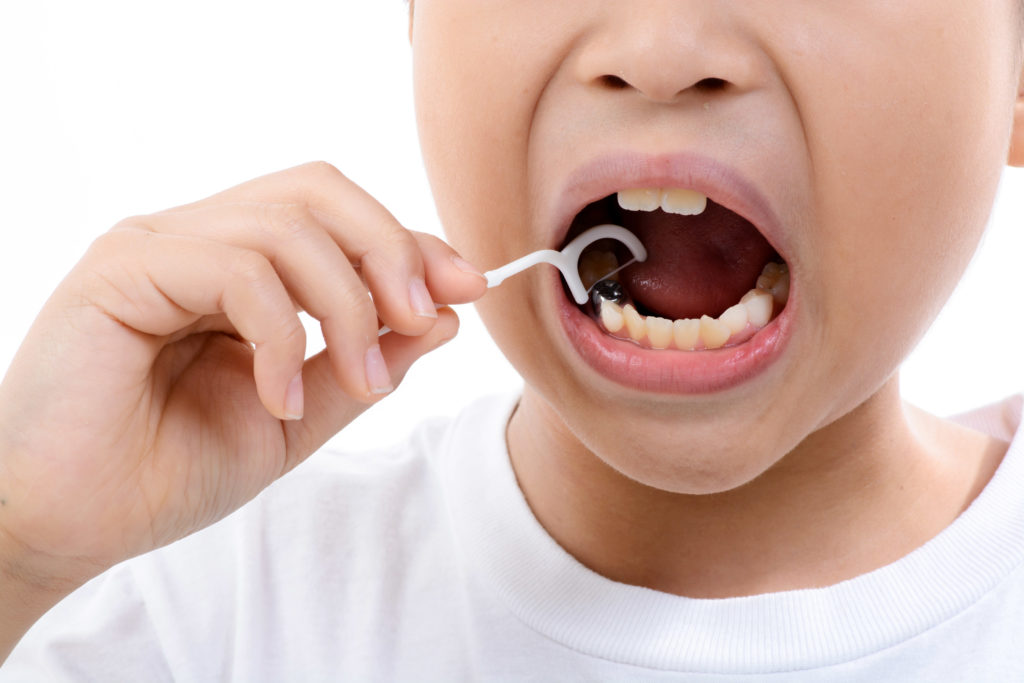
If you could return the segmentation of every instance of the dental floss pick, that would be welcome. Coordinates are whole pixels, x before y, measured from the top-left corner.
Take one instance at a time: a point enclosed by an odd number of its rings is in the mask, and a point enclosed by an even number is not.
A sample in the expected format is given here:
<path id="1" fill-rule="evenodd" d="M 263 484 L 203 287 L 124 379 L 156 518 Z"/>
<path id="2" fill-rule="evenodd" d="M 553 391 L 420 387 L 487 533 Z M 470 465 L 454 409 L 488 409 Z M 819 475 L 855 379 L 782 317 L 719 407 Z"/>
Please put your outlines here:
<path id="1" fill-rule="evenodd" d="M 592 243 L 602 239 L 613 239 L 625 244 L 634 258 L 602 277 L 605 279 L 635 262 L 646 261 L 647 251 L 636 235 L 623 227 L 612 224 L 602 224 L 584 231 L 559 251 L 547 249 L 536 251 L 519 258 L 505 265 L 484 273 L 488 288 L 496 287 L 509 277 L 540 263 L 547 263 L 559 269 L 574 299 L 579 306 L 588 302 L 590 290 L 583 285 L 578 272 L 578 262 L 583 250 Z M 382 326 L 378 332 L 378 337 L 392 331 L 388 326 Z M 436 303 L 437 308 L 444 307 Z"/>
<path id="2" fill-rule="evenodd" d="M 624 244 L 630 251 L 636 261 L 644 261 L 647 257 L 646 249 L 637 237 L 631 232 L 623 227 L 611 224 L 604 224 L 590 228 L 579 235 L 560 251 L 545 249 L 528 254 L 502 267 L 484 273 L 489 288 L 500 284 L 509 277 L 539 263 L 549 263 L 559 269 L 576 303 L 582 305 L 588 301 L 588 290 L 579 278 L 578 263 L 582 251 L 592 243 L 602 239 L 614 239 Z"/>

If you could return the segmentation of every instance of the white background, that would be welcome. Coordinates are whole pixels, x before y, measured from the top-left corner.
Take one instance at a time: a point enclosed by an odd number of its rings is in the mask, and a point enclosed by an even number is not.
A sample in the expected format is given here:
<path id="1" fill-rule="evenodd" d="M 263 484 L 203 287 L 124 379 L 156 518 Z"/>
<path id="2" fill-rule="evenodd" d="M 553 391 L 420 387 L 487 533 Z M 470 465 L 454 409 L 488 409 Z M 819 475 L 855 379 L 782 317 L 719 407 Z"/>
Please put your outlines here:
<path id="1" fill-rule="evenodd" d="M 409 228 L 439 232 L 417 147 L 412 104 L 405 4 L 401 0 L 180 1 L 161 4 L 119 0 L 8 2 L 0 15 L 0 367 L 6 368 L 28 326 L 54 286 L 96 236 L 123 217 L 189 202 L 264 173 L 316 159 L 329 160 L 380 200 Z M 931 410 L 945 415 L 1015 392 L 1024 385 L 1024 360 L 1018 350 L 1022 330 L 1019 281 L 1024 253 L 1024 173 L 1007 172 L 987 238 L 968 275 L 935 326 L 903 369 L 904 396 Z M 422 416 L 451 413 L 480 393 L 518 386 L 518 380 L 484 332 L 471 308 L 462 307 L 463 331 L 450 345 L 418 363 L 394 396 L 375 407 L 335 439 L 336 445 L 353 448 L 396 439 Z M 323 344 L 311 327 L 311 350 Z"/>

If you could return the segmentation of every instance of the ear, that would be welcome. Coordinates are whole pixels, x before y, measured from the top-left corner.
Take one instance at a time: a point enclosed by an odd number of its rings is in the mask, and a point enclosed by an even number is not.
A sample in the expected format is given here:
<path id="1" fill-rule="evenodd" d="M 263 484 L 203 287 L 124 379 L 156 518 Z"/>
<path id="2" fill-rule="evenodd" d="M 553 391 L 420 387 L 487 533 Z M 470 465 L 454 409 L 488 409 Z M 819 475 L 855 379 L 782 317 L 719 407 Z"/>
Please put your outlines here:
<path id="1" fill-rule="evenodd" d="M 409 5 L 408 10 L 409 15 L 408 24 L 408 39 L 411 45 L 412 42 L 413 30 L 414 3 L 414 0 L 409 0 L 408 5 Z"/>
<path id="2" fill-rule="evenodd" d="M 1023 68 L 1016 102 L 1014 108 L 1014 114 L 1010 148 L 1008 159 L 1008 164 L 1012 166 L 1024 167 L 1024 70 Z"/>

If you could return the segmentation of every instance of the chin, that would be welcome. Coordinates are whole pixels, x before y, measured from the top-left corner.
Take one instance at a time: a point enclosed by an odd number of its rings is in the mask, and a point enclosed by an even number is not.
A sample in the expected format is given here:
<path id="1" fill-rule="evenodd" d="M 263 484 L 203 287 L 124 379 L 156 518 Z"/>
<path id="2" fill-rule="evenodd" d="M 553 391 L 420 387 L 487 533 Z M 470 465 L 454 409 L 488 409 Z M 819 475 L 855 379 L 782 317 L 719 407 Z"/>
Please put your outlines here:
<path id="1" fill-rule="evenodd" d="M 721 421 L 702 421 L 700 425 L 666 424 L 661 420 L 635 420 L 630 428 L 623 427 L 624 420 L 599 419 L 595 420 L 579 419 L 567 414 L 565 420 L 582 444 L 616 473 L 650 488 L 672 493 L 690 495 L 706 495 L 722 493 L 741 487 L 756 479 L 783 459 L 792 448 L 777 443 L 781 440 L 763 430 L 755 433 L 750 424 L 731 427 Z"/>

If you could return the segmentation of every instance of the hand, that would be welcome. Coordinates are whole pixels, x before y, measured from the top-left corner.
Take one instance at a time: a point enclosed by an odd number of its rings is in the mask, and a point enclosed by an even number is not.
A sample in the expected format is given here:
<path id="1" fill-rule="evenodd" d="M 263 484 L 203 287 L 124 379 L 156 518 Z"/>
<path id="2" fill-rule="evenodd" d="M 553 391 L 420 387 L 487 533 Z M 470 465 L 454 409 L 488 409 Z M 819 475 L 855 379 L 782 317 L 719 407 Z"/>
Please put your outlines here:
<path id="1" fill-rule="evenodd" d="M 311 164 L 254 180 L 199 202 L 152 215 L 127 219 L 98 239 L 45 305 L 0 385 L 0 570 L 47 589 L 72 588 L 117 562 L 179 539 L 224 517 L 296 465 L 397 383 L 414 360 L 456 335 L 456 314 L 433 303 L 468 303 L 484 294 L 486 281 L 439 239 L 405 230 L 384 207 L 328 164 Z M 303 309 L 321 322 L 327 349 L 304 362 L 305 335 L 296 310 Z M 397 332 L 377 338 L 381 321 Z"/>

